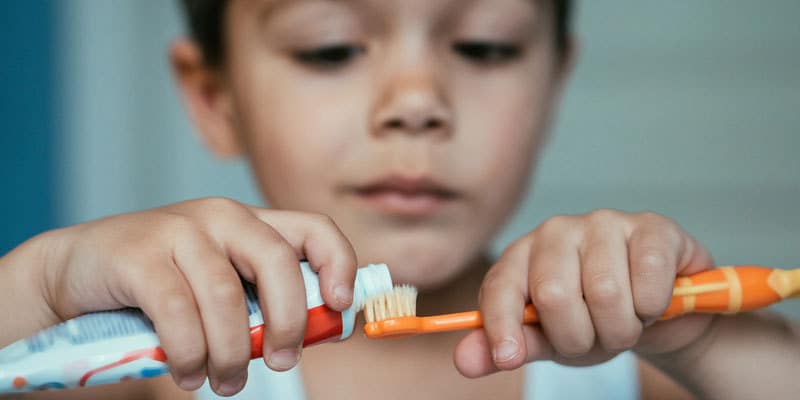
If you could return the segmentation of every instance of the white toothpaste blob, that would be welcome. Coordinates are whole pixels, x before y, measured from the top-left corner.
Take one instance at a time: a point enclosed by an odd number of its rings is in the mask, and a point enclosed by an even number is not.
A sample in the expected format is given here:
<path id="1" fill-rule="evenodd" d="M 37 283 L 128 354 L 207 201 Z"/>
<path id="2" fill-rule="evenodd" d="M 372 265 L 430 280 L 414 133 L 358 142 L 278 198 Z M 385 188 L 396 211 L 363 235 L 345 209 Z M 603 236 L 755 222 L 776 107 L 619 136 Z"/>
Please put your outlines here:
<path id="1" fill-rule="evenodd" d="M 43 330 L 33 336 L 18 341 L 0 350 L 0 394 L 28 392 L 38 390 L 84 387 L 159 376 L 168 373 L 165 354 L 161 349 L 151 321 L 138 309 L 129 309 L 99 312 L 84 315 Z M 306 261 L 300 263 L 306 289 L 308 317 L 304 346 L 345 339 L 352 334 L 356 315 L 364 306 L 365 299 L 390 291 L 393 285 L 387 266 L 383 264 L 371 264 L 357 270 L 353 306 L 341 313 L 334 311 L 324 305 L 319 289 L 318 278 Z M 263 322 L 255 287 L 251 284 L 243 282 L 248 307 L 252 349 L 251 358 L 261 357 Z"/>

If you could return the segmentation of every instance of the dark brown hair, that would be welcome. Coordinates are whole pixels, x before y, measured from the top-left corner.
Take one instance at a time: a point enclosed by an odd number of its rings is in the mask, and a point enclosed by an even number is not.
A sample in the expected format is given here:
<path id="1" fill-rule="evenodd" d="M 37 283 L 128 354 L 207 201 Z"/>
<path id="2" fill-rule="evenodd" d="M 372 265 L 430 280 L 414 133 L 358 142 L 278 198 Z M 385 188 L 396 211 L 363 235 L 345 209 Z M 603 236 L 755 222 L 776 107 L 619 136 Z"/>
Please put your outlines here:
<path id="1" fill-rule="evenodd" d="M 200 46 L 206 63 L 213 66 L 219 66 L 224 60 L 223 34 L 224 30 L 224 13 L 229 0 L 181 0 L 187 19 L 191 36 Z M 562 54 L 567 48 L 567 42 L 571 27 L 571 12 L 572 0 L 551 0 L 553 14 L 555 22 L 555 39 L 557 48 Z"/>

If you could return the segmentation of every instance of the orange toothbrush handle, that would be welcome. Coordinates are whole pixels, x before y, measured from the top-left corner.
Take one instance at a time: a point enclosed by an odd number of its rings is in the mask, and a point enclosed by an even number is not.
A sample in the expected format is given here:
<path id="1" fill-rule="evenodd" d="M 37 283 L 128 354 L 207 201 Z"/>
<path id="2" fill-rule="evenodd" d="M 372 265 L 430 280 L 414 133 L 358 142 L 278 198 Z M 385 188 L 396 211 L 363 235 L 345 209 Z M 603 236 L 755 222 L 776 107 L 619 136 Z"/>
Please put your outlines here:
<path id="1" fill-rule="evenodd" d="M 675 283 L 672 301 L 661 319 L 667 319 L 690 313 L 719 313 L 730 314 L 763 308 L 794 295 L 800 285 L 800 271 L 781 270 L 758 266 L 726 266 L 685 277 L 678 277 Z M 524 323 L 534 323 L 539 321 L 536 311 L 532 303 L 525 306 Z"/>
<path id="2" fill-rule="evenodd" d="M 535 307 L 531 304 L 527 304 L 524 309 L 524 323 L 528 324 L 529 323 L 534 323 L 539 322 L 537 313 Z"/>
<path id="3" fill-rule="evenodd" d="M 676 278 L 672 301 L 661 319 L 668 319 L 688 313 L 719 313 L 730 314 L 762 308 L 779 301 L 788 296 L 786 282 L 782 282 L 782 278 L 788 271 L 779 270 L 756 266 L 740 266 L 732 267 L 728 266 L 706 271 L 690 276 Z"/>
<path id="4" fill-rule="evenodd" d="M 483 325 L 482 316 L 479 311 L 467 311 L 457 313 L 414 318 L 398 318 L 394 319 L 398 325 L 405 323 L 419 323 L 418 328 L 427 333 L 450 331 L 464 329 L 481 328 Z M 533 323 L 538 322 L 538 317 L 535 309 L 532 304 L 527 304 L 524 309 L 524 323 Z"/>
<path id="5" fill-rule="evenodd" d="M 729 314 L 749 311 L 765 307 L 792 295 L 793 288 L 789 276 L 793 273 L 795 279 L 800 283 L 800 272 L 780 270 L 757 266 L 738 266 L 734 267 L 723 267 L 676 279 L 671 303 L 660 319 L 668 319 L 688 313 L 722 313 Z M 459 313 L 428 317 L 422 317 L 425 332 L 434 332 L 483 327 L 482 318 L 478 310 Z M 524 309 L 524 323 L 534 323 L 539 322 L 535 307 L 531 304 L 527 304 Z"/>

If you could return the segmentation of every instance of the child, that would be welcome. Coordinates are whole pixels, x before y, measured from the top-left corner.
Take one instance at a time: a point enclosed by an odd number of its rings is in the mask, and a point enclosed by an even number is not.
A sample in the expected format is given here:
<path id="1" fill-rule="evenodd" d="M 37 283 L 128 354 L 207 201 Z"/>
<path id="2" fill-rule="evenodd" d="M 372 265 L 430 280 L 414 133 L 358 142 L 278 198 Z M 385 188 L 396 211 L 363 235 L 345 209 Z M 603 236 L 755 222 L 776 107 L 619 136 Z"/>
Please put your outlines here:
<path id="1" fill-rule="evenodd" d="M 609 210 L 552 218 L 511 244 L 497 261 L 486 257 L 491 240 L 520 201 L 574 57 L 568 30 L 568 0 L 352 0 L 185 0 L 195 39 L 176 41 L 170 56 L 189 114 L 209 147 L 220 156 L 245 155 L 271 209 L 244 205 L 228 199 L 201 199 L 72 226 L 38 235 L 0 259 L 0 317 L 8 324 L 0 332 L 0 346 L 86 312 L 132 306 L 141 308 L 154 320 L 177 387 L 195 391 L 207 379 L 217 395 L 239 393 L 247 379 L 249 344 L 246 311 L 238 275 L 257 284 L 266 322 L 264 361 L 274 371 L 289 370 L 302 358 L 303 389 L 310 398 L 521 398 L 527 380 L 526 398 L 543 399 L 549 394 L 590 393 L 600 397 L 626 398 L 637 395 L 631 349 L 700 397 L 717 398 L 790 397 L 800 390 L 794 373 L 800 365 L 800 338 L 789 322 L 760 313 L 723 317 L 696 315 L 654 323 L 667 306 L 675 277 L 714 267 L 708 251 L 670 219 L 651 213 L 632 214 Z M 481 308 L 486 329 L 376 342 L 356 336 L 347 342 L 300 349 L 305 322 L 304 289 L 297 264 L 302 257 L 319 269 L 323 298 L 338 311 L 351 304 L 355 267 L 372 262 L 387 262 L 395 281 L 420 287 L 420 315 Z M 163 379 L 125 384 L 118 397 L 192 397 Z M 569 365 L 596 365 L 590 369 L 519 368 L 538 359 Z M 531 300 L 541 315 L 541 325 L 521 325 L 522 307 Z M 653 371 L 641 374 L 645 397 L 662 394 L 669 399 L 675 386 L 652 392 Z M 106 394 L 102 388 L 71 393 L 79 398 Z"/>

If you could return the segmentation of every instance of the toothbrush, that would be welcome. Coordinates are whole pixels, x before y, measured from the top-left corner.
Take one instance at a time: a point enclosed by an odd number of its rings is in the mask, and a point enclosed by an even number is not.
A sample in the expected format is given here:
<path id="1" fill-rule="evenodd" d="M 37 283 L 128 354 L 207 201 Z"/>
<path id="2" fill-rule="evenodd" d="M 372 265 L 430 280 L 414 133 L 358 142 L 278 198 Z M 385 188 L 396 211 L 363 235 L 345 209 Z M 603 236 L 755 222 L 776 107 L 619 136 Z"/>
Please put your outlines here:
<path id="1" fill-rule="evenodd" d="M 774 269 L 758 266 L 726 266 L 688 276 L 677 278 L 674 285 L 672 301 L 660 319 L 665 320 L 689 313 L 709 313 L 732 314 L 759 309 L 788 298 L 800 298 L 800 269 L 790 270 Z M 471 311 L 449 314 L 429 316 L 416 316 L 416 290 L 412 285 L 395 286 L 394 290 L 377 297 L 368 299 L 364 310 L 366 322 L 363 330 L 369 338 L 384 338 L 483 327 L 482 317 L 479 311 Z M 538 317 L 533 304 L 525 305 L 523 321 L 527 324 L 538 322 Z"/>

